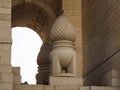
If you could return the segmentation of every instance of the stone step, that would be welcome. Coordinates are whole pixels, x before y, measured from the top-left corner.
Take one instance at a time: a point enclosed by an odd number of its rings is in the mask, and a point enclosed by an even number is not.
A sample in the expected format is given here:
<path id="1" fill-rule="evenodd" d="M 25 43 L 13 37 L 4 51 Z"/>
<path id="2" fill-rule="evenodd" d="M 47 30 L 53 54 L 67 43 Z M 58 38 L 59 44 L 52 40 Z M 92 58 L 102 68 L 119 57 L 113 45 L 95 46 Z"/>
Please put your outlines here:
<path id="1" fill-rule="evenodd" d="M 106 86 L 80 86 L 66 85 L 67 86 L 63 85 L 59 86 L 61 85 L 54 86 L 50 85 L 49 86 L 45 85 L 15 85 L 14 88 L 14 90 L 120 90 L 120 87 L 112 87 L 108 86 L 110 87 Z"/>
<path id="2" fill-rule="evenodd" d="M 49 84 L 52 85 L 69 85 L 82 86 L 83 84 L 83 78 L 75 77 L 50 77 L 50 79 Z"/>

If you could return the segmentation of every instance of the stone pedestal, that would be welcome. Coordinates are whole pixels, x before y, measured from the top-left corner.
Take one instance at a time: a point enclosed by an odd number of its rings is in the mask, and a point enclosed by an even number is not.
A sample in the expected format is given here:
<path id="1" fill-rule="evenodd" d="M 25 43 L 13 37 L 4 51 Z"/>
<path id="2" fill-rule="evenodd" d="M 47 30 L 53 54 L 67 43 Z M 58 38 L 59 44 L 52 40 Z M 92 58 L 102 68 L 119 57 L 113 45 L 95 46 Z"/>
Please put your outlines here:
<path id="1" fill-rule="evenodd" d="M 61 76 L 59 77 L 64 76 L 69 76 L 67 77 L 72 76 L 70 77 L 74 76 L 73 77 L 77 76 L 77 60 L 76 58 L 77 54 L 74 48 L 74 43 L 72 41 L 64 40 L 58 40 L 60 41 L 56 41 L 53 43 L 52 50 L 50 53 L 50 57 L 52 65 L 51 64 L 52 68 L 51 66 L 52 70 L 52 76 L 57 76 L 55 77 Z"/>
<path id="2" fill-rule="evenodd" d="M 59 85 L 69 85 L 82 86 L 83 84 L 83 79 L 78 77 L 53 77 L 51 76 L 49 80 L 49 84 L 52 85 L 56 86 Z"/>

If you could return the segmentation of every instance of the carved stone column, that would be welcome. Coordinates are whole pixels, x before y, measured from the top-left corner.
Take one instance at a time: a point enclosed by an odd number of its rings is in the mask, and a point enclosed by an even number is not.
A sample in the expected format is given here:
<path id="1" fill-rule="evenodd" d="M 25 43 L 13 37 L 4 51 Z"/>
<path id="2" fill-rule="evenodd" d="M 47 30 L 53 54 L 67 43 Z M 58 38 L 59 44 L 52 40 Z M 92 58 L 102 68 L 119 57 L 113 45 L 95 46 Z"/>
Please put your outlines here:
<path id="1" fill-rule="evenodd" d="M 38 70 L 38 72 L 36 76 L 37 82 L 37 84 L 47 85 L 48 83 L 48 79 L 50 75 L 50 68 L 49 64 L 42 64 L 44 65 L 39 65 Z"/>
<path id="2" fill-rule="evenodd" d="M 41 84 L 45 85 L 48 84 L 48 79 L 50 75 L 50 63 L 49 54 L 51 46 L 46 42 L 45 44 L 44 42 L 41 48 L 37 59 L 38 67 L 38 72 L 36 76 L 37 84 Z"/>
<path id="3" fill-rule="evenodd" d="M 53 26 L 50 33 L 50 39 L 53 43 L 52 48 L 52 50 L 49 55 L 50 55 L 51 63 L 52 63 L 51 67 L 52 71 L 52 76 L 77 76 L 77 74 L 76 53 L 74 46 L 74 42 L 76 38 L 76 36 L 74 30 L 74 29 L 68 18 L 63 15 L 61 15 L 56 21 Z"/>
<path id="4" fill-rule="evenodd" d="M 52 43 L 52 49 L 49 55 L 50 56 L 51 64 L 51 74 L 49 82 L 50 85 L 76 85 L 80 86 L 78 85 L 83 85 L 83 80 L 82 78 L 78 78 L 77 75 L 77 55 L 74 45 L 75 47 L 74 43 L 76 38 L 76 33 L 75 35 L 74 29 L 68 18 L 63 15 L 59 16 L 55 23 L 54 23 L 50 33 L 50 40 Z"/>

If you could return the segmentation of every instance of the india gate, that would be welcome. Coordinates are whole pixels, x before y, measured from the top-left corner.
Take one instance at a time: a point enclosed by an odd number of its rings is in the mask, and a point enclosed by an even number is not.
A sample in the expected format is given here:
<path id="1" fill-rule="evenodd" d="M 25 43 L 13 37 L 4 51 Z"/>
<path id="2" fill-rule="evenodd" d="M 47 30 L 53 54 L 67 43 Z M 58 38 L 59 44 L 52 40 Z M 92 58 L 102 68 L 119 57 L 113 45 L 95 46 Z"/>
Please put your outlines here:
<path id="1" fill-rule="evenodd" d="M 120 0 L 0 0 L 0 90 L 120 90 Z M 40 37 L 43 43 L 39 52 L 36 62 L 38 65 L 38 73 L 36 73 L 36 85 L 21 84 L 21 80 L 20 69 L 19 67 L 12 67 L 11 62 L 11 48 L 12 44 L 11 31 L 13 27 L 27 27 L 33 29 Z"/>

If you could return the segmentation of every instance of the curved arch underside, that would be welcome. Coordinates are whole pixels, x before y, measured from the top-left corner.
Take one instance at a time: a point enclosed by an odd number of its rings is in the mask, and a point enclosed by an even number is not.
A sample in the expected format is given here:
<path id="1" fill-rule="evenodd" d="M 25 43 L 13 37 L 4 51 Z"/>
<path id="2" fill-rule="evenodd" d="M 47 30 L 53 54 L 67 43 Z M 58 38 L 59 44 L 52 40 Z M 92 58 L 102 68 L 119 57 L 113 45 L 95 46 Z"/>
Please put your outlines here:
<path id="1" fill-rule="evenodd" d="M 60 4 L 59 6 L 60 2 L 59 1 L 55 1 L 54 3 L 51 1 L 53 0 L 49 1 L 51 0 L 46 1 L 48 0 L 40 0 L 42 1 L 34 0 L 13 0 L 12 9 L 12 27 L 20 26 L 24 27 L 28 27 L 36 31 L 40 36 L 43 41 L 45 41 L 47 39 L 49 31 L 50 31 L 50 28 L 53 23 L 58 15 L 59 15 L 60 11 Z M 54 5 L 52 5 L 53 3 Z"/>

